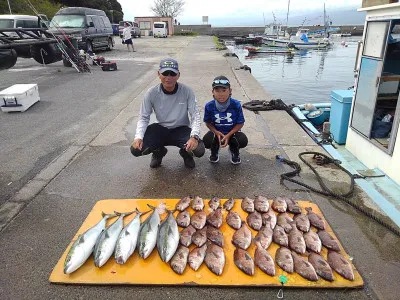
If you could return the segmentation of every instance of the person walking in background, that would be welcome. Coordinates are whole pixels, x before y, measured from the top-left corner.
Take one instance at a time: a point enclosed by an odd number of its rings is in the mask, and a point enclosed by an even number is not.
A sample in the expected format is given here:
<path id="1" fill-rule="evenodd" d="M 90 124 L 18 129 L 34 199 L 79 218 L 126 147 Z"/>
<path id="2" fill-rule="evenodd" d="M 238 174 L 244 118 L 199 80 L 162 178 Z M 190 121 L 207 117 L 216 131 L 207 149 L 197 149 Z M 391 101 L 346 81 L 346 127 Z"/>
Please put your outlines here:
<path id="1" fill-rule="evenodd" d="M 131 45 L 132 51 L 132 52 L 136 52 L 134 50 L 134 48 L 131 35 L 132 27 L 130 24 L 125 22 L 124 24 L 124 28 L 122 32 L 122 36 L 123 44 L 125 44 L 127 45 L 128 53 Z"/>
<path id="2" fill-rule="evenodd" d="M 247 147 L 248 141 L 247 136 L 241 131 L 245 121 L 241 105 L 239 101 L 231 97 L 232 91 L 228 78 L 224 76 L 217 76 L 212 83 L 212 88 L 213 100 L 205 104 L 204 121 L 209 131 L 204 135 L 203 139 L 205 148 L 212 150 L 209 159 L 210 162 L 215 163 L 219 162 L 219 150 L 229 145 L 229 149 L 231 156 L 231 164 L 241 164 L 239 149 Z"/>
<path id="3" fill-rule="evenodd" d="M 180 74 L 177 61 L 171 58 L 167 58 L 160 62 L 158 74 L 161 84 L 155 86 L 149 89 L 145 95 L 141 107 L 139 119 L 137 125 L 135 137 L 130 149 L 132 154 L 136 157 L 152 153 L 150 168 L 156 168 L 160 166 L 163 158 L 167 153 L 167 148 L 164 146 L 177 146 L 187 168 L 195 168 L 195 163 L 193 156 L 200 157 L 204 155 L 205 150 L 203 142 L 199 139 L 201 120 L 200 113 L 194 93 L 190 87 L 178 82 Z M 149 125 L 150 117 L 154 110 L 158 123 L 154 123 Z"/>

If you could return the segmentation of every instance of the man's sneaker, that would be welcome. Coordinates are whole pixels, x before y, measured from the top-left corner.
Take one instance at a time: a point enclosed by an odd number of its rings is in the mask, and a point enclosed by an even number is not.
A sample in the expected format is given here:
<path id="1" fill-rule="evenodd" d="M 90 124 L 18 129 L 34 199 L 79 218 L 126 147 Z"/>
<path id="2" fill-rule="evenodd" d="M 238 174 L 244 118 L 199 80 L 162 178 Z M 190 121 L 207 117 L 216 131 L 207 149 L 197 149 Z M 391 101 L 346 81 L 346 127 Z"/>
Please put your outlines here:
<path id="1" fill-rule="evenodd" d="M 240 164 L 241 162 L 239 151 L 239 149 L 237 148 L 231 148 L 230 146 L 229 150 L 231 154 L 231 163 L 234 164 Z"/>
<path id="2" fill-rule="evenodd" d="M 191 169 L 195 167 L 195 162 L 192 155 L 193 155 L 192 153 L 188 153 L 185 149 L 180 149 L 179 153 L 184 160 L 184 163 L 187 168 L 191 168 Z"/>
<path id="3" fill-rule="evenodd" d="M 151 169 L 152 168 L 157 168 L 161 165 L 163 157 L 166 155 L 167 151 L 168 150 L 164 147 L 160 149 L 156 149 L 152 151 L 152 156 L 150 164 Z"/>
<path id="4" fill-rule="evenodd" d="M 215 151 L 212 151 L 210 156 L 209 157 L 209 161 L 212 163 L 216 163 L 220 160 L 219 159 L 218 151 L 214 152 Z"/>

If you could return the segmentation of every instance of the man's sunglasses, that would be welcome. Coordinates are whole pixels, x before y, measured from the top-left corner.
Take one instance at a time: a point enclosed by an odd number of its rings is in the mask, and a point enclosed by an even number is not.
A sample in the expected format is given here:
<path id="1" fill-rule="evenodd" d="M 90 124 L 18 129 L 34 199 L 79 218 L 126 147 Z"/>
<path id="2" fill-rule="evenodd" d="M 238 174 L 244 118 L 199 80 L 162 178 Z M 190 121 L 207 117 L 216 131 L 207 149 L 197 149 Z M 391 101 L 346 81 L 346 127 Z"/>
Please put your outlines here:
<path id="1" fill-rule="evenodd" d="M 217 79 L 219 80 L 215 80 L 214 79 L 213 84 L 222 84 L 227 85 L 225 84 L 230 84 L 229 80 L 223 79 Z"/>
<path id="2" fill-rule="evenodd" d="M 172 71 L 164 71 L 166 72 L 160 73 L 164 76 L 169 76 L 174 77 L 178 75 Z"/>

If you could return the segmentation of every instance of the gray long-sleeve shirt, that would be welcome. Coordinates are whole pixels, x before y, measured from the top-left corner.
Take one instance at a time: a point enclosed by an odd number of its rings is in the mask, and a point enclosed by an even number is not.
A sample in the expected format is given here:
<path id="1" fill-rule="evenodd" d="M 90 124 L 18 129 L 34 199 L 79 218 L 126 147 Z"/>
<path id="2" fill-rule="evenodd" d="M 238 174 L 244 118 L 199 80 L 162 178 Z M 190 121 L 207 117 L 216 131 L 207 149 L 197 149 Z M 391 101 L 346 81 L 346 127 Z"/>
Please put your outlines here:
<path id="1" fill-rule="evenodd" d="M 201 120 L 200 111 L 198 107 L 196 98 L 191 88 L 179 82 L 177 92 L 173 94 L 165 94 L 162 89 L 160 84 L 149 89 L 145 95 L 142 104 L 139 119 L 137 123 L 135 138 L 143 139 L 147 127 L 149 123 L 151 114 L 154 111 L 159 124 L 167 128 L 174 128 L 182 126 L 187 126 L 191 127 L 191 135 L 200 135 L 200 128 Z"/>

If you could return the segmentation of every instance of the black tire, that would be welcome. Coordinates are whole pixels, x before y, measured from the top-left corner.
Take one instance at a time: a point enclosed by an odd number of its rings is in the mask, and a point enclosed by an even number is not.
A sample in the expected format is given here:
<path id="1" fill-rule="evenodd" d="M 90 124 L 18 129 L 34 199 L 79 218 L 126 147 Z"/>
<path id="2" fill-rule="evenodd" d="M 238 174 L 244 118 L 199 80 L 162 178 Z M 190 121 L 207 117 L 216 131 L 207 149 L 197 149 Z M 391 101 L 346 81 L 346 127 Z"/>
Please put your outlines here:
<path id="1" fill-rule="evenodd" d="M 27 58 L 31 58 L 32 56 L 30 51 L 30 47 L 29 45 L 27 46 L 18 46 L 14 48 L 19 58 L 20 57 Z"/>
<path id="2" fill-rule="evenodd" d="M 112 38 L 109 38 L 108 41 L 108 45 L 106 49 L 107 51 L 111 51 L 114 46 Z"/>
<path id="3" fill-rule="evenodd" d="M 72 67 L 72 63 L 68 60 L 64 58 L 63 59 L 63 65 L 66 67 Z"/>
<path id="4" fill-rule="evenodd" d="M 1 49 L 0 52 L 0 70 L 8 69 L 14 66 L 16 62 L 18 57 L 17 52 L 13 49 Z"/>
<path id="5" fill-rule="evenodd" d="M 40 45 L 32 45 L 30 49 L 31 54 L 32 56 L 35 60 L 36 61 L 41 64 L 49 64 L 62 60 L 62 54 L 61 52 L 56 45 L 57 44 L 44 44 Z"/>

